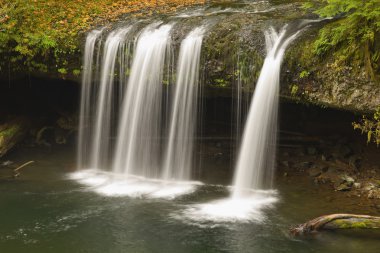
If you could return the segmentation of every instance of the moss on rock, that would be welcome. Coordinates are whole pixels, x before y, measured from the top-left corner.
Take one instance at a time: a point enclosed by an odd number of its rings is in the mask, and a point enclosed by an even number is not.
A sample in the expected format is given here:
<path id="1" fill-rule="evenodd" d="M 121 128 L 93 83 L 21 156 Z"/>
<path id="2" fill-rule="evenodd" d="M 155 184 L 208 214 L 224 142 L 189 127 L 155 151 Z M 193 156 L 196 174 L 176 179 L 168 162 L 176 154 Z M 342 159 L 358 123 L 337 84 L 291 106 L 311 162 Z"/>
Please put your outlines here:
<path id="1" fill-rule="evenodd" d="M 0 125 L 0 157 L 4 156 L 6 153 L 22 140 L 26 136 L 30 122 L 27 119 L 23 118 L 17 118 L 10 120 L 7 122 Z"/>

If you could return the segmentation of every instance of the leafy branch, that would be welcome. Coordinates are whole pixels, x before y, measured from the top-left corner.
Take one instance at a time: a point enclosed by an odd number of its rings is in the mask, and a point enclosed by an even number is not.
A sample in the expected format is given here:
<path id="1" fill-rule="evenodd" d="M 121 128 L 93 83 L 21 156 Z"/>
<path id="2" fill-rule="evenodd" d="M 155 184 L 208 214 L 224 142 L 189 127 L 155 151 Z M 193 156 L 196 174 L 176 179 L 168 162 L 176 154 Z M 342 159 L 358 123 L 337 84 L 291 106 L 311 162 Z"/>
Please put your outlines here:
<path id="1" fill-rule="evenodd" d="M 373 142 L 377 144 L 379 147 L 380 143 L 380 107 L 379 107 L 372 117 L 368 118 L 367 116 L 363 116 L 362 120 L 359 122 L 354 122 L 353 125 L 354 129 L 357 129 L 361 130 L 362 134 L 367 134 L 367 141 L 368 143 Z"/>

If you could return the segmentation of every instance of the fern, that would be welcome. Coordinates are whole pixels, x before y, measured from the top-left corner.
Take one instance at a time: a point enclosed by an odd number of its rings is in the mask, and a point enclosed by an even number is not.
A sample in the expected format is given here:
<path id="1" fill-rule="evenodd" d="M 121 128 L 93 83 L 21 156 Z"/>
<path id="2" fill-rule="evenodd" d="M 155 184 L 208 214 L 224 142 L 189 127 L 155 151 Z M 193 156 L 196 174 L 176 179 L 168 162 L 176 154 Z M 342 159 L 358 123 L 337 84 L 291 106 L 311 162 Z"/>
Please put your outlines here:
<path id="1" fill-rule="evenodd" d="M 321 1 L 310 1 L 304 6 L 307 8 L 313 8 L 317 14 L 323 17 L 334 17 L 341 14 L 343 17 L 321 29 L 318 39 L 314 42 L 314 53 L 321 57 L 331 54 L 336 58 L 336 65 L 351 63 L 353 65 L 363 66 L 371 79 L 376 80 L 380 72 L 380 57 L 379 53 L 380 49 L 380 1 L 378 0 L 323 0 Z"/>

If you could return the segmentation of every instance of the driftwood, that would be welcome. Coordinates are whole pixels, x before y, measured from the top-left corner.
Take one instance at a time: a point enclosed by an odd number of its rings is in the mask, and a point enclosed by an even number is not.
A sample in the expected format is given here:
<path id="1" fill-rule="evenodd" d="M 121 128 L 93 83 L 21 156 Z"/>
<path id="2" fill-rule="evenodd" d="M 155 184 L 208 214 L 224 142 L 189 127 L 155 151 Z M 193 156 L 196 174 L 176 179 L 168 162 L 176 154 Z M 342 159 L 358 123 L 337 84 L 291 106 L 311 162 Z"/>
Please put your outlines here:
<path id="1" fill-rule="evenodd" d="M 309 221 L 303 224 L 298 225 L 290 229 L 290 233 L 293 235 L 303 235 L 317 232 L 325 230 L 350 229 L 358 228 L 359 229 L 380 228 L 380 217 L 364 215 L 346 214 L 332 214 L 319 217 Z"/>
<path id="2" fill-rule="evenodd" d="M 14 177 L 18 177 L 20 175 L 19 170 L 25 167 L 30 164 L 34 163 L 34 161 L 30 161 L 25 163 L 13 170 L 14 174 Z"/>
<path id="3" fill-rule="evenodd" d="M 18 178 L 20 175 L 20 170 L 29 165 L 35 162 L 33 161 L 29 161 L 15 168 L 10 167 L 2 168 L 0 171 L 0 180 L 10 180 Z"/>

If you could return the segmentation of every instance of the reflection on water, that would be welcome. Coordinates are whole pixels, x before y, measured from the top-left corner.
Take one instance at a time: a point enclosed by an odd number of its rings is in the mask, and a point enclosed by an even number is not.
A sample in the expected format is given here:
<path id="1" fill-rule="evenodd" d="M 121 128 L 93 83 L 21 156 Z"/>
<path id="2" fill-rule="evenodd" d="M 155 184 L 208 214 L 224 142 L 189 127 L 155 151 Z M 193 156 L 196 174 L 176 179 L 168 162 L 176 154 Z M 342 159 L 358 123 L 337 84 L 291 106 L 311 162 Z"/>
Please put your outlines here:
<path id="1" fill-rule="evenodd" d="M 363 252 L 376 253 L 379 248 L 378 234 L 371 231 L 324 233 L 304 238 L 289 238 L 287 231 L 290 225 L 299 223 L 319 215 L 336 211 L 349 212 L 351 207 L 338 202 L 328 203 L 322 189 L 317 189 L 300 184 L 294 185 L 280 184 L 278 195 L 269 194 L 279 202 L 263 203 L 261 211 L 263 219 L 249 219 L 241 221 L 233 220 L 209 219 L 196 211 L 228 213 L 229 204 L 216 201 L 228 197 L 229 191 L 228 187 L 217 185 L 196 185 L 195 191 L 173 199 L 145 197 L 133 198 L 126 196 L 105 197 L 68 178 L 69 173 L 63 173 L 67 168 L 73 166 L 72 151 L 59 151 L 51 153 L 38 152 L 30 153 L 21 150 L 13 155 L 25 159 L 33 158 L 36 163 L 25 169 L 20 179 L 12 182 L 8 181 L 0 183 L 0 248 L 1 252 L 159 252 L 294 252 Z M 204 204 L 214 201 L 221 205 L 208 206 Z M 223 182 L 227 180 L 219 176 L 215 181 Z M 216 170 L 224 169 L 219 165 L 215 168 L 208 168 Z"/>

